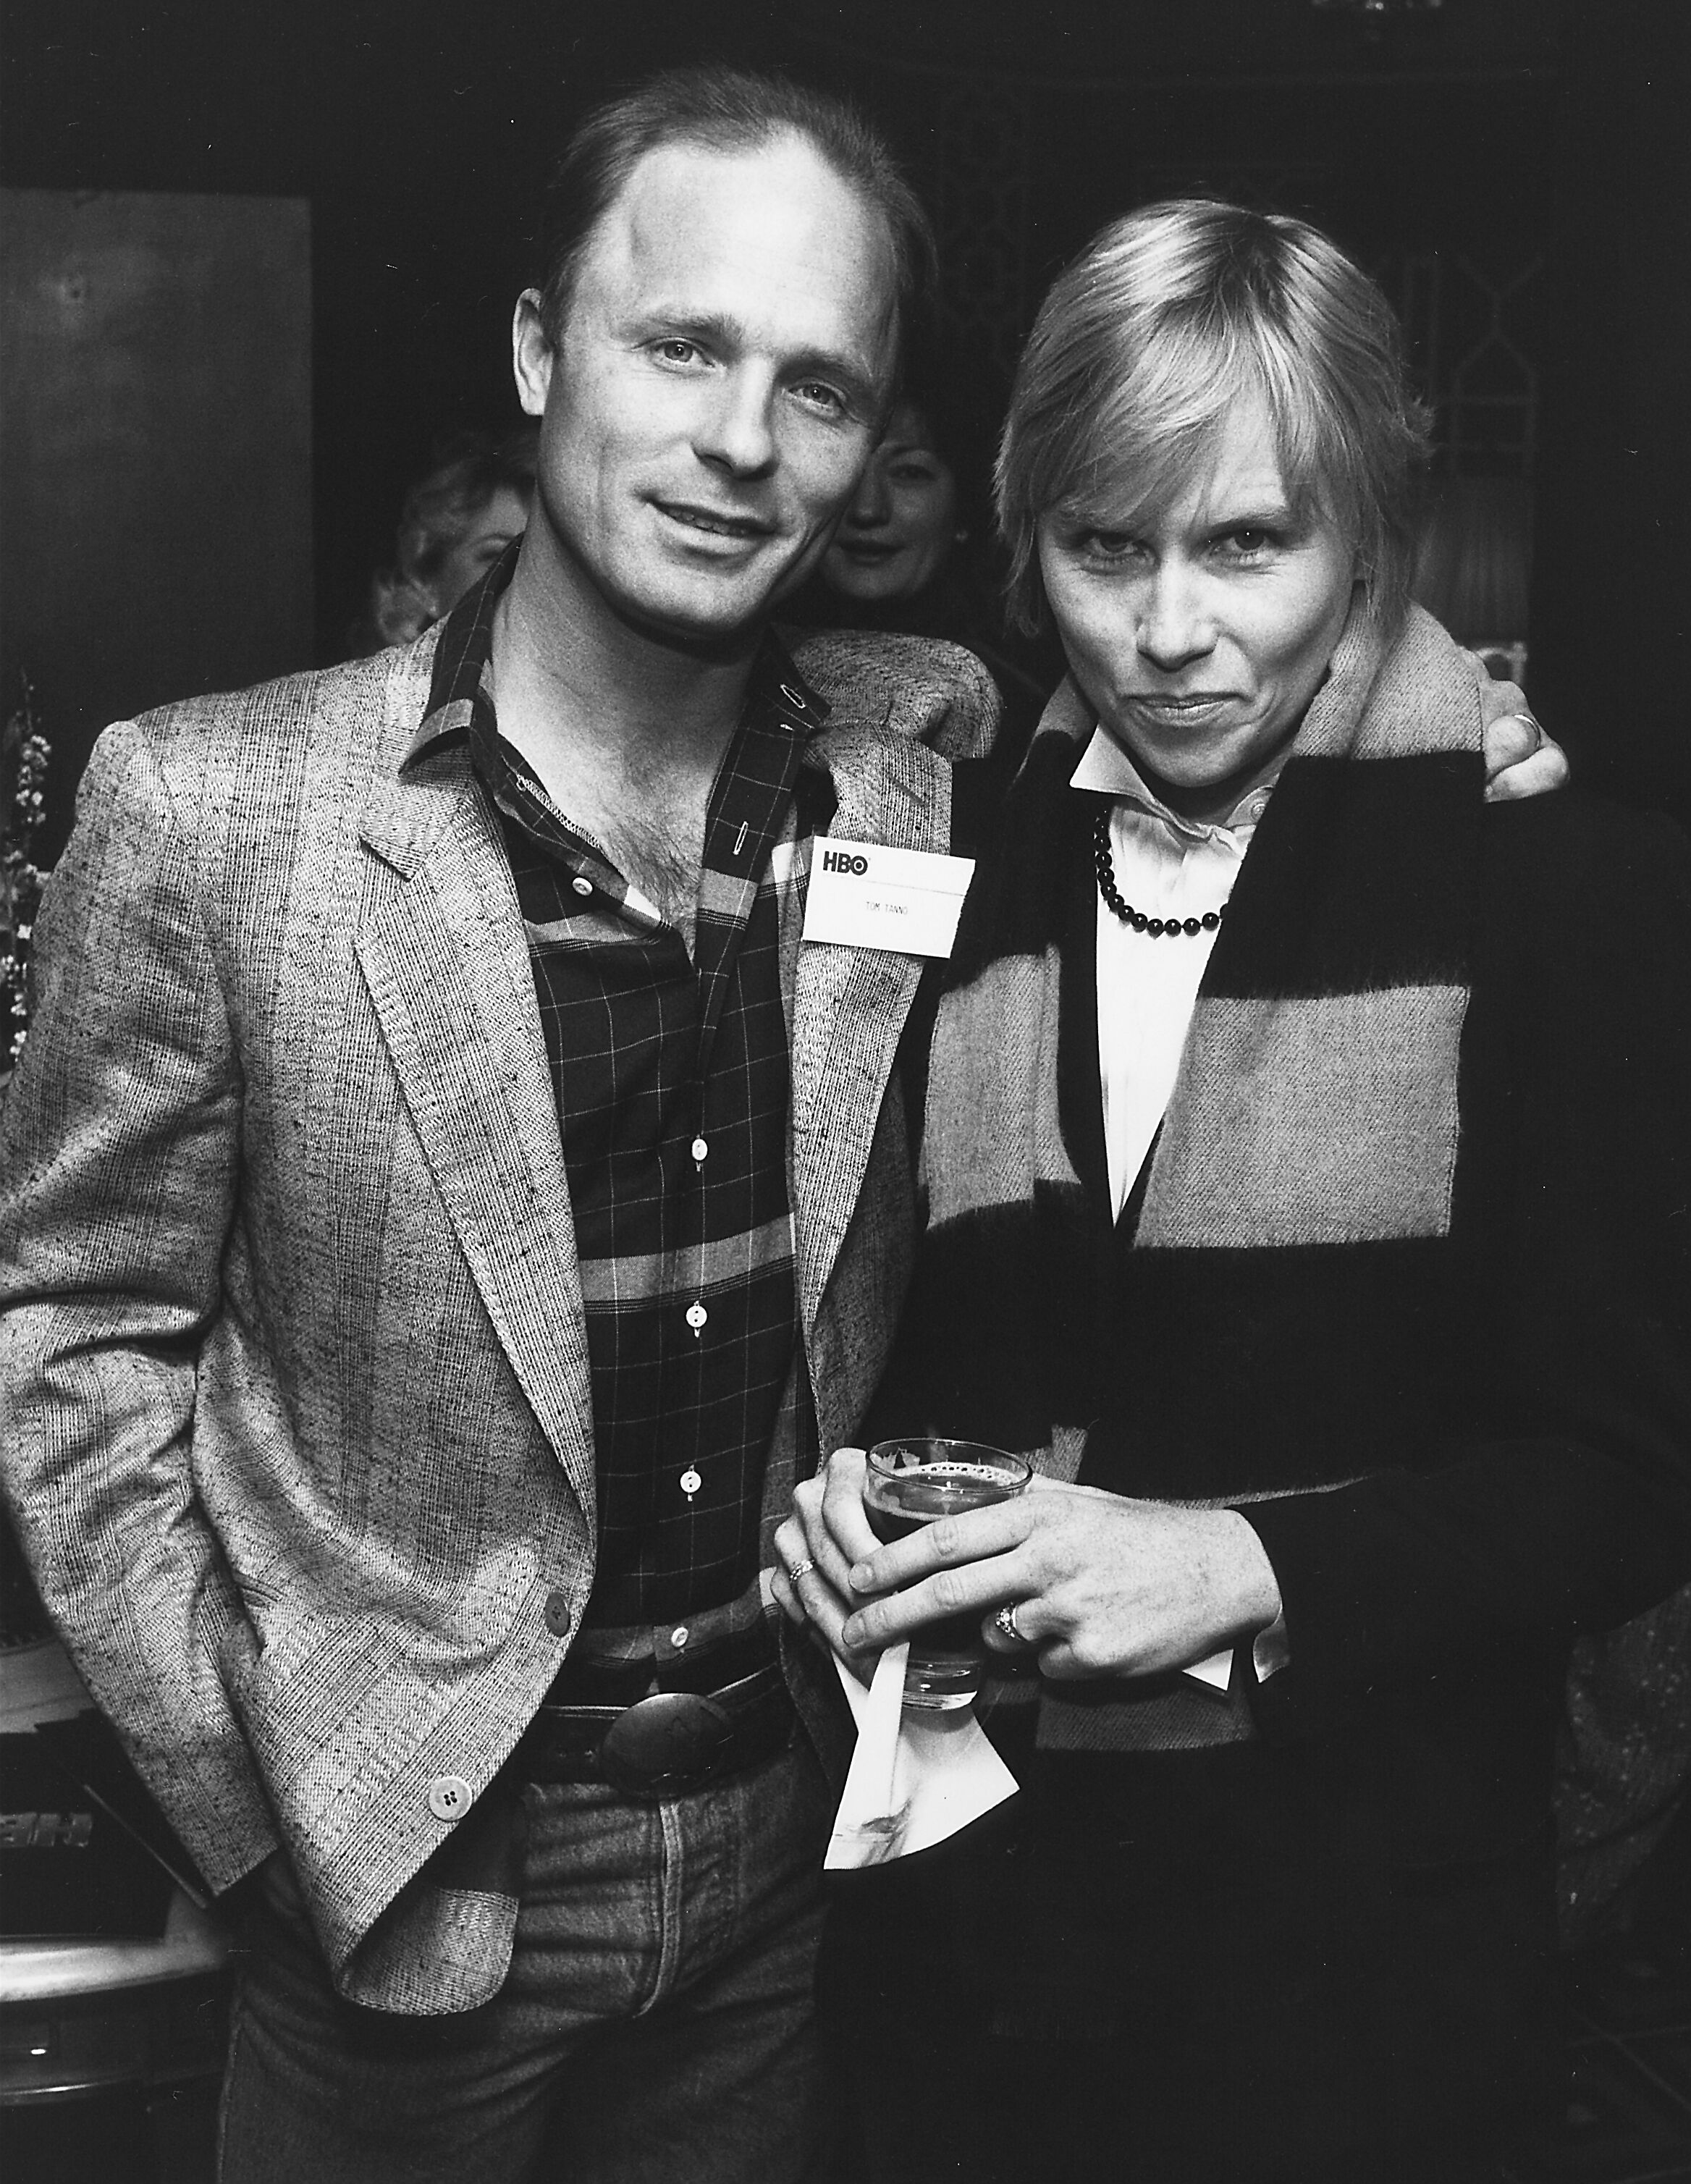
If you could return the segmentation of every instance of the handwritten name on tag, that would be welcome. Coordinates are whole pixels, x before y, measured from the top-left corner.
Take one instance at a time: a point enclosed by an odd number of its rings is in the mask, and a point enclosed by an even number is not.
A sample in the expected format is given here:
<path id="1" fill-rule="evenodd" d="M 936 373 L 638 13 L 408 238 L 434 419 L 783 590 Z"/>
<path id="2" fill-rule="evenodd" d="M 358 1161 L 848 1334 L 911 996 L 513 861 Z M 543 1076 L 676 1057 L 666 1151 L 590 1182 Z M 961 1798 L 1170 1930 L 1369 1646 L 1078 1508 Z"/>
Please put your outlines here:
<path id="1" fill-rule="evenodd" d="M 804 936 L 806 941 L 879 949 L 936 957 L 949 957 L 975 860 L 822 836 L 815 841 L 808 888 Z"/>

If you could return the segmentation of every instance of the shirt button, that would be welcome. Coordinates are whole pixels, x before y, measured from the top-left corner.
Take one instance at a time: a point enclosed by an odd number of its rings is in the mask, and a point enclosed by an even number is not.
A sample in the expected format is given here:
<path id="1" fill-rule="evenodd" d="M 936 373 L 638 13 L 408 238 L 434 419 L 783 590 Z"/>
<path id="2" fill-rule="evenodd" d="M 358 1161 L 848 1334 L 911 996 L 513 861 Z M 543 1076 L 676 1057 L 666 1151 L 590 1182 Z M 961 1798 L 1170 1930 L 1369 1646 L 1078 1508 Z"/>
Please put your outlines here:
<path id="1" fill-rule="evenodd" d="M 426 1794 L 429 1808 L 433 1817 L 444 1821 L 455 1820 L 469 1809 L 473 1801 L 473 1792 L 468 1781 L 459 1774 L 445 1774 L 434 1778 Z"/>
<path id="2" fill-rule="evenodd" d="M 702 1163 L 707 1159 L 709 1149 L 708 1142 L 703 1135 L 694 1138 L 691 1146 L 691 1155 L 696 1162 Z"/>
<path id="3" fill-rule="evenodd" d="M 698 1493 L 703 1485 L 702 1474 L 695 1468 L 690 1467 L 681 1476 L 679 1484 L 682 1491 L 690 1496 Z"/>
<path id="4" fill-rule="evenodd" d="M 685 1647 L 690 1637 L 690 1632 L 687 1626 L 683 1624 L 676 1626 L 670 1635 L 670 1643 L 678 1650 Z"/>
<path id="5" fill-rule="evenodd" d="M 696 1301 L 687 1307 L 685 1316 L 687 1323 L 696 1334 L 704 1327 L 708 1320 L 708 1312 L 700 1301 Z"/>
<path id="6" fill-rule="evenodd" d="M 572 1614 L 567 1595 L 555 1591 L 548 1594 L 544 1606 L 544 1618 L 548 1629 L 554 1636 L 562 1637 L 568 1635 L 572 1626 Z"/>
<path id="7" fill-rule="evenodd" d="M 576 876 L 572 881 L 571 884 L 574 890 L 579 896 L 586 897 L 591 895 L 593 891 L 592 883 L 584 877 Z"/>
<path id="8" fill-rule="evenodd" d="M 781 695 L 796 710 L 802 711 L 806 710 L 806 701 L 803 694 L 789 685 L 783 682 L 779 685 Z"/>

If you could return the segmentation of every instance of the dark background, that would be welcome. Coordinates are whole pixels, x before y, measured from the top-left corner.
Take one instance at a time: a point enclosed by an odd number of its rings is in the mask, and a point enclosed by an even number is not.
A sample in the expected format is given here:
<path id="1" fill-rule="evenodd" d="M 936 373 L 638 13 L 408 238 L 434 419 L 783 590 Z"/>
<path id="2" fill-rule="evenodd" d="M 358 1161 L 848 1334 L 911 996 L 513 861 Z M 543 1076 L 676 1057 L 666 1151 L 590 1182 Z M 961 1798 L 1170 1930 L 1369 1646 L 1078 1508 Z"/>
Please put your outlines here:
<path id="1" fill-rule="evenodd" d="M 1338 234 L 1404 302 L 1432 382 L 1466 353 L 1469 401 L 1494 366 L 1510 382 L 1496 442 L 1444 449 L 1444 468 L 1528 478 L 1535 511 L 1529 690 L 1588 783 L 1691 814 L 1684 677 L 1686 532 L 1691 475 L 1684 382 L 1691 348 L 1691 171 L 1680 0 L 1391 0 L 1386 13 L 1313 0 L 860 0 L 854 5 L 653 0 L 468 7 L 426 0 L 8 0 L 3 20 L 3 182 L 17 187 L 275 195 L 308 198 L 311 211 L 316 656 L 338 657 L 372 566 L 389 553 L 398 502 L 444 430 L 516 421 L 507 359 L 510 304 L 531 273 L 529 220 L 553 148 L 587 103 L 655 64 L 710 56 L 780 65 L 858 92 L 883 120 L 936 205 L 948 248 L 960 368 L 993 388 L 1050 273 L 1101 219 L 1148 195 L 1207 186 L 1306 213 Z M 1427 265 L 1440 267 L 1442 311 L 1416 319 Z M 1503 345 L 1486 355 L 1485 309 L 1501 294 Z"/>
<path id="2" fill-rule="evenodd" d="M 856 92 L 885 122 L 934 204 L 946 244 L 957 370 L 987 410 L 1048 276 L 1102 219 L 1155 194 L 1204 187 L 1310 215 L 1376 269 L 1405 311 L 1427 387 L 1439 400 L 1441 480 L 1481 493 L 1500 484 L 1530 515 L 1529 692 L 1588 785 L 1691 815 L 1686 683 L 1687 516 L 1691 511 L 1691 157 L 1682 0 L 1460 0 L 1366 12 L 1310 0 L 5 0 L 0 20 L 0 182 L 13 189 L 304 199 L 309 209 L 314 637 L 298 661 L 254 660 L 242 674 L 339 657 L 374 564 L 387 557 L 402 493 L 453 426 L 515 423 L 507 335 L 514 296 L 532 273 L 528 221 L 553 148 L 589 102 L 654 65 L 709 57 L 776 65 Z M 1627 1936 L 1580 1972 L 1570 2037 L 1577 2089 L 1566 2175 L 1592 2180 L 1684 2173 L 1688 1898 L 1683 1816 Z M 213 2079 L 109 2115 L 93 2104 L 8 2113 L 8 2174 L 84 2181 L 210 2175 Z M 56 715 L 44 689 L 55 752 L 43 861 L 62 844 L 71 788 L 97 722 Z M 164 646 L 134 662 L 124 710 L 172 694 Z M 142 573 L 159 560 L 160 513 L 112 513 Z M 248 524 L 266 521 L 249 476 L 216 480 Z M 93 614 L 85 636 L 122 681 L 132 663 Z M 0 621 L 0 667 L 8 702 L 23 637 Z M 1593 904 L 1625 946 L 1626 904 Z M 13 1603 L 0 1558 L 0 1625 Z M 249 339 L 269 338 L 255 300 Z"/>

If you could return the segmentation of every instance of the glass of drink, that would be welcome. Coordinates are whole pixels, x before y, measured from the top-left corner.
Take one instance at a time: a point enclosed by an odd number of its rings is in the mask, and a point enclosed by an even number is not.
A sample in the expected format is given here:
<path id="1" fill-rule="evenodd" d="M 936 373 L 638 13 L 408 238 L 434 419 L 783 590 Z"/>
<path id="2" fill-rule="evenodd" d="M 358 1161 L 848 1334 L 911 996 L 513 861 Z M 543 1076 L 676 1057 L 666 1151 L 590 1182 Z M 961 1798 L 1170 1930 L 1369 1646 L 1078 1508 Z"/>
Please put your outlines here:
<path id="1" fill-rule="evenodd" d="M 1032 1471 L 1025 1460 L 987 1444 L 943 1437 L 903 1437 L 878 1442 L 869 1451 L 864 1498 L 866 1518 L 877 1539 L 886 1543 L 903 1537 L 942 1517 L 982 1507 L 1012 1497 L 1026 1490 Z M 904 1695 L 906 1707 L 948 1710 L 967 1707 L 976 1695 L 986 1656 L 979 1614 L 973 1612 L 934 1620 L 912 1636 Z"/>

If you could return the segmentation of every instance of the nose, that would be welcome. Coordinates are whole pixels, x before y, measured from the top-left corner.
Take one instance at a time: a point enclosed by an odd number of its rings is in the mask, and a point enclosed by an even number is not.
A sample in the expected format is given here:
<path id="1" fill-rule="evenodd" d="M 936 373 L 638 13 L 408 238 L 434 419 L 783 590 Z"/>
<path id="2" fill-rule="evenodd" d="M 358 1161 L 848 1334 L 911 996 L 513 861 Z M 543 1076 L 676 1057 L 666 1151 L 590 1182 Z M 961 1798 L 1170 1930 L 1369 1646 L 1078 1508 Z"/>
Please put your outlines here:
<path id="1" fill-rule="evenodd" d="M 704 462 L 737 477 L 754 476 L 774 468 L 776 453 L 772 411 L 774 392 L 770 386 L 753 373 L 726 373 L 701 422 L 695 438 L 696 451 Z"/>
<path id="2" fill-rule="evenodd" d="M 1204 601 L 1201 575 L 1182 562 L 1165 560 L 1149 579 L 1148 593 L 1142 601 L 1136 639 L 1140 654 L 1160 672 L 1172 673 L 1204 655 L 1215 646 L 1215 626 Z"/>
<path id="3" fill-rule="evenodd" d="M 880 463 L 871 457 L 860 477 L 847 511 L 846 524 L 854 529 L 871 529 L 882 526 L 890 520 L 892 510 L 890 496 Z"/>

